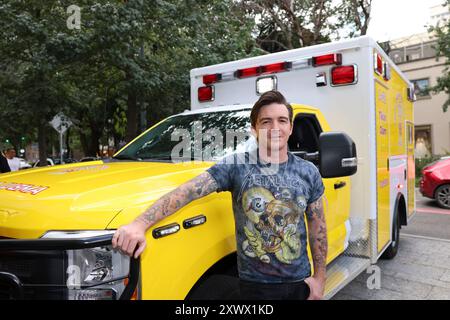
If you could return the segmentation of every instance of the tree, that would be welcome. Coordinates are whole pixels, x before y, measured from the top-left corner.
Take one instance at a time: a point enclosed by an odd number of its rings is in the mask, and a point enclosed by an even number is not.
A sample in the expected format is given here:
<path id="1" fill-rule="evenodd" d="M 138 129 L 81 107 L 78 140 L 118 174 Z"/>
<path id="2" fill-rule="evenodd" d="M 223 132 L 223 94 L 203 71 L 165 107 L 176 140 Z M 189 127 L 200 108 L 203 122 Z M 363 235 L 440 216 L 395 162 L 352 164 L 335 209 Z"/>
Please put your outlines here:
<path id="1" fill-rule="evenodd" d="M 347 15 L 346 18 L 351 27 L 353 21 L 353 26 L 350 30 L 349 37 L 352 37 L 356 35 L 366 35 L 369 26 L 371 10 L 372 0 L 344 0 L 343 4 L 344 4 Z"/>
<path id="2" fill-rule="evenodd" d="M 0 37 L 1 68 L 7 71 L 0 79 L 0 97 L 3 123 L 15 123 L 19 131 L 29 128 L 37 131 L 41 159 L 46 158 L 49 129 L 48 123 L 55 114 L 62 111 L 75 122 L 70 134 L 78 134 L 85 154 L 94 155 L 98 152 L 100 139 L 104 141 L 106 134 L 129 141 L 140 132 L 139 121 L 145 126 L 175 112 L 189 108 L 189 70 L 195 67 L 237 59 L 253 53 L 254 41 L 251 36 L 252 20 L 244 17 L 232 0 L 195 1 L 191 0 L 150 1 L 134 0 L 89 1 L 81 0 L 76 3 L 81 9 L 80 29 L 68 29 L 66 22 L 69 16 L 66 10 L 72 1 L 16 0 L 0 6 L 0 26 L 4 31 Z M 141 111 L 146 111 L 149 117 L 144 120 L 145 114 Z M 15 122 L 7 121 L 16 118 Z"/>
<path id="3" fill-rule="evenodd" d="M 433 26 L 430 28 L 430 32 L 435 32 L 437 38 L 436 53 L 437 57 L 441 56 L 445 56 L 445 67 L 443 71 L 442 75 L 437 78 L 437 84 L 429 89 L 432 91 L 436 94 L 436 93 L 445 92 L 447 96 L 447 99 L 442 107 L 442 108 L 445 113 L 450 105 L 450 39 L 450 20 L 448 20 L 445 25 L 439 26 Z M 447 6 L 450 11 L 450 0 L 446 0 L 443 6 Z"/>
<path id="4" fill-rule="evenodd" d="M 2 4 L 0 8 L 0 25 L 2 32 L 0 39 L 0 53 L 3 65 L 12 66 L 9 79 L 1 82 L 1 93 L 3 102 L 2 110 L 7 117 L 14 118 L 14 122 L 9 122 L 10 126 L 16 125 L 20 128 L 37 129 L 41 163 L 45 165 L 47 156 L 47 139 L 49 127 L 48 123 L 57 112 L 64 109 L 72 91 L 71 84 L 65 81 L 63 75 L 66 61 L 77 55 L 73 50 L 60 51 L 56 50 L 64 35 L 60 31 L 67 29 L 64 9 L 69 5 L 66 1 L 14 1 Z M 74 37 L 69 37 L 64 40 L 68 43 L 75 41 Z M 11 82 L 12 77 L 16 80 Z"/>
<path id="5" fill-rule="evenodd" d="M 256 30 L 258 45 L 267 52 L 275 52 L 318 44 L 341 38 L 342 30 L 347 30 L 347 36 L 365 35 L 370 19 L 370 12 L 371 0 L 343 0 L 339 1 L 331 0 L 263 0 L 259 1 L 241 0 L 240 2 L 245 11 L 259 21 Z"/>

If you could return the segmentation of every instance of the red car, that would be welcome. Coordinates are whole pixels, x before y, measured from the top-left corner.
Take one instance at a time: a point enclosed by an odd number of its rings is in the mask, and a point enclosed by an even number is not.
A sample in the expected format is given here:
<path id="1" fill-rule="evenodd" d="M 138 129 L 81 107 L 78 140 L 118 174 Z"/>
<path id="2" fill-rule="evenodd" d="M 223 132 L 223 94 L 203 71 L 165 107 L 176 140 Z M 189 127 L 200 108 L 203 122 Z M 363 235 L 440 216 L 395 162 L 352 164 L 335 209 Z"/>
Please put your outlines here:
<path id="1" fill-rule="evenodd" d="M 435 199 L 440 206 L 447 209 L 450 209 L 450 157 L 445 157 L 430 164 L 423 168 L 422 173 L 422 178 L 420 182 L 420 191 L 423 196 L 430 198 Z"/>

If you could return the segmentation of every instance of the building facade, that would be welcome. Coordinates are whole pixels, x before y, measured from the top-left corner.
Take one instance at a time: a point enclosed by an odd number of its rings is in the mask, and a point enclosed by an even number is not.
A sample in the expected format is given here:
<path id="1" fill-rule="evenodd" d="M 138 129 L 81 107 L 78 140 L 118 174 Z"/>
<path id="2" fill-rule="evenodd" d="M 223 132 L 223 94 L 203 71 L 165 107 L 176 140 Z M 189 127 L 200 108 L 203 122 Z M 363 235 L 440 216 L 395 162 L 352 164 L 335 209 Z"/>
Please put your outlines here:
<path id="1" fill-rule="evenodd" d="M 385 46 L 391 59 L 396 63 L 414 85 L 417 100 L 415 103 L 415 154 L 416 158 L 421 158 L 432 155 L 443 155 L 450 154 L 450 110 L 443 112 L 443 106 L 446 100 L 449 98 L 447 94 L 443 92 L 436 94 L 431 93 L 427 89 L 437 84 L 437 78 L 443 75 L 445 71 L 445 57 L 437 56 L 435 48 L 436 40 L 433 34 L 429 33 L 423 33 L 390 41 Z M 430 24 L 436 25 L 447 21 L 450 15 L 448 8 L 440 6 L 430 8 Z"/>

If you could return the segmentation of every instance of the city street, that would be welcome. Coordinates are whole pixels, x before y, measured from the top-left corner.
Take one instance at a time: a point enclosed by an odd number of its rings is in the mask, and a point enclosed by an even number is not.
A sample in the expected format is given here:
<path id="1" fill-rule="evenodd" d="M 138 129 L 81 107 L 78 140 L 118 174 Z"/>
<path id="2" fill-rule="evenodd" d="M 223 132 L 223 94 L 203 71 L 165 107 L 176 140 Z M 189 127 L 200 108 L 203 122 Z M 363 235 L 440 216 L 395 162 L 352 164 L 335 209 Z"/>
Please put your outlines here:
<path id="1" fill-rule="evenodd" d="M 400 299 L 450 299 L 450 210 L 441 209 L 432 199 L 423 198 L 416 189 L 416 205 L 417 213 L 410 221 L 409 226 L 401 228 L 401 241 L 398 255 L 392 260 L 380 260 L 377 264 L 381 271 L 381 284 L 380 289 L 368 289 L 367 282 L 371 274 L 363 273 L 332 298 L 336 300 L 358 300 L 365 299 L 374 300 L 379 299 L 383 300 Z"/>

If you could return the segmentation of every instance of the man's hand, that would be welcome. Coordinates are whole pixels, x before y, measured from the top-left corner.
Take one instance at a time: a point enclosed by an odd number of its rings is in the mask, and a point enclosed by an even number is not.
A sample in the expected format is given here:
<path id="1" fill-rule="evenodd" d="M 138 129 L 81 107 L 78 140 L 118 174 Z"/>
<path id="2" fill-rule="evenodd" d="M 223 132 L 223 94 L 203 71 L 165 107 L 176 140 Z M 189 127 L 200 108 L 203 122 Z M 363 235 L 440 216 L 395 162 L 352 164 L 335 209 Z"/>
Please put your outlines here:
<path id="1" fill-rule="evenodd" d="M 112 240 L 112 247 L 119 250 L 123 253 L 131 257 L 133 256 L 137 259 L 144 250 L 146 246 L 146 240 L 145 235 L 146 229 L 146 225 L 139 221 L 136 220 L 131 223 L 127 225 L 121 226 L 115 233 Z"/>
<path id="2" fill-rule="evenodd" d="M 183 184 L 174 190 L 160 198 L 150 207 L 130 224 L 120 227 L 113 236 L 112 242 L 113 248 L 117 248 L 125 254 L 137 258 L 144 250 L 146 246 L 146 240 L 145 235 L 146 231 L 159 221 L 172 214 L 187 204 L 194 200 L 205 196 L 217 190 L 217 185 L 215 179 L 207 172 L 205 172 Z"/>
<path id="3" fill-rule="evenodd" d="M 308 298 L 308 300 L 320 300 L 322 299 L 324 295 L 325 285 L 325 278 L 323 277 L 318 278 L 313 276 L 308 278 L 304 280 L 308 285 L 310 288 L 310 294 Z"/>

